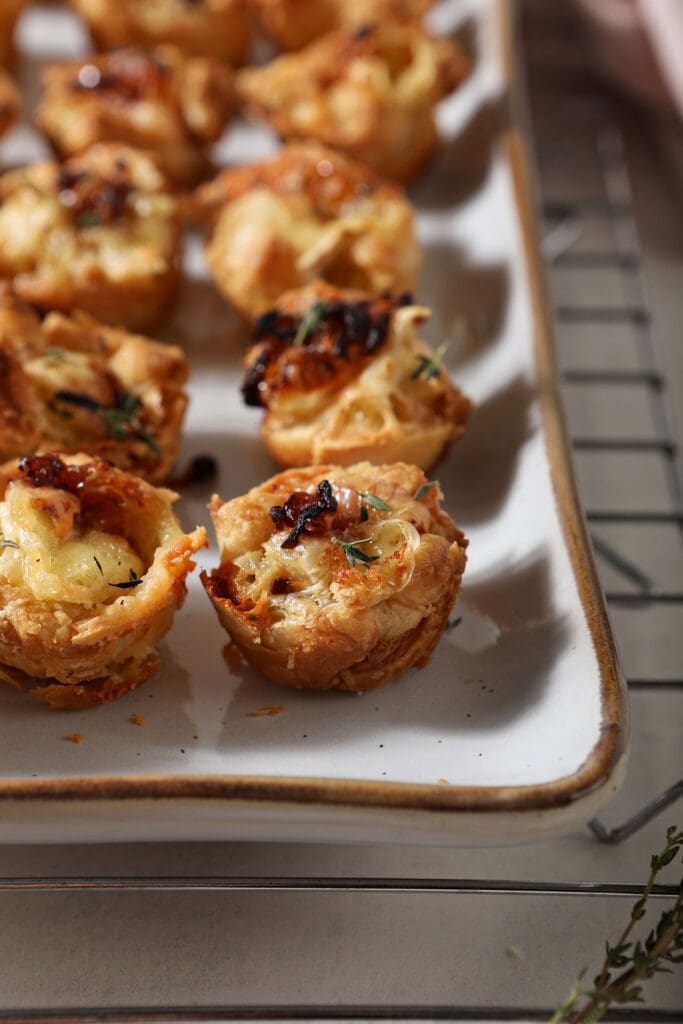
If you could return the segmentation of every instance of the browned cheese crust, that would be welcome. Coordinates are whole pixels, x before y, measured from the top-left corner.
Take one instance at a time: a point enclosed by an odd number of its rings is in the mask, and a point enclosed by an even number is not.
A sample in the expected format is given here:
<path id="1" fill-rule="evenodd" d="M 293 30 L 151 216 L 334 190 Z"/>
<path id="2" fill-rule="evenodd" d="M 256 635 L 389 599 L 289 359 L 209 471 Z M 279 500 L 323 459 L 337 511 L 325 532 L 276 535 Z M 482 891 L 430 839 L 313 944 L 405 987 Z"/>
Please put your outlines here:
<path id="1" fill-rule="evenodd" d="M 133 45 L 150 47 L 162 44 L 170 44 L 180 47 L 186 55 L 213 57 L 237 67 L 244 61 L 249 44 L 250 36 L 247 0 L 126 0 L 70 0 L 71 5 L 86 22 L 98 49 L 107 50 Z"/>
<path id="2" fill-rule="evenodd" d="M 422 256 L 416 239 L 413 212 L 401 189 L 380 179 L 365 166 L 313 143 L 286 146 L 270 160 L 224 171 L 214 180 L 195 192 L 194 217 L 212 228 L 207 247 L 207 261 L 218 288 L 243 316 L 252 319 L 272 307 L 283 292 L 320 279 L 340 287 L 357 288 L 378 295 L 389 289 L 398 292 L 414 287 Z"/>
<path id="3" fill-rule="evenodd" d="M 380 467 L 364 463 L 352 467 L 314 466 L 282 473 L 241 497 L 225 503 L 215 495 L 210 505 L 221 555 L 220 567 L 201 578 L 221 621 L 240 653 L 274 682 L 297 688 L 359 691 L 382 686 L 411 667 L 425 665 L 439 639 L 461 584 L 467 541 L 440 506 L 438 484 L 418 492 L 427 480 L 419 468 L 402 463 Z M 307 518 L 298 536 L 296 524 L 312 502 L 328 510 Z"/>
<path id="4" fill-rule="evenodd" d="M 0 67 L 0 135 L 4 134 L 7 129 L 15 122 L 19 114 L 21 107 L 21 101 L 18 89 L 12 77 Z"/>
<path id="5" fill-rule="evenodd" d="M 203 527 L 184 535 L 172 511 L 173 492 L 159 489 L 100 460 L 81 454 L 33 456 L 0 466 L 0 679 L 58 708 L 79 708 L 105 703 L 138 686 L 158 669 L 157 643 L 171 627 L 175 611 L 184 602 L 186 575 L 195 567 L 191 557 L 206 541 Z"/>
<path id="6" fill-rule="evenodd" d="M 432 107 L 466 77 L 470 66 L 467 59 L 451 40 L 430 37 L 419 25 L 393 22 L 355 30 L 342 30 L 328 34 L 297 53 L 281 56 L 263 68 L 248 68 L 238 74 L 237 89 L 252 116 L 265 121 L 284 139 L 312 138 L 364 162 L 386 177 L 403 182 L 411 181 L 429 159 L 438 142 Z"/>
<path id="7" fill-rule="evenodd" d="M 365 0 L 361 3 L 356 0 L 315 0 L 315 4 L 307 0 L 252 0 L 252 5 L 257 12 L 260 21 L 267 33 L 281 50 L 298 50 L 322 35 L 338 29 L 358 28 L 365 24 L 398 20 L 420 21 L 431 5 L 432 0 Z"/>
<path id="8" fill-rule="evenodd" d="M 0 461 L 37 451 L 87 452 L 154 482 L 166 477 L 177 459 L 180 431 L 188 399 L 183 389 L 189 370 L 186 358 L 179 347 L 163 344 L 121 329 L 109 327 L 78 311 L 70 317 L 53 311 L 41 321 L 32 310 L 16 299 L 7 285 L 0 285 Z"/>
<path id="9" fill-rule="evenodd" d="M 61 159 L 79 154 L 97 142 L 121 142 L 153 153 L 165 174 L 177 186 L 190 186 L 197 183 L 210 166 L 206 150 L 220 135 L 228 119 L 233 97 L 232 72 L 212 58 L 186 58 L 176 47 L 160 47 L 155 50 L 129 49 L 97 57 L 90 57 L 48 66 L 42 74 L 43 91 L 35 118 L 37 127 L 46 134 Z"/>
<path id="10" fill-rule="evenodd" d="M 100 144 L 61 165 L 52 161 L 38 163 L 0 176 L 0 277 L 10 278 L 19 297 L 43 309 L 84 310 L 106 322 L 143 330 L 155 322 L 167 308 L 177 288 L 180 226 L 176 202 L 168 192 L 166 180 L 151 157 L 142 152 L 114 143 Z"/>
<path id="11" fill-rule="evenodd" d="M 7 67 L 12 65 L 15 57 L 14 30 L 17 19 L 27 0 L 3 0 L 0 4 L 0 65 Z"/>
<path id="12" fill-rule="evenodd" d="M 462 435 L 472 404 L 452 383 L 437 354 L 418 337 L 416 327 L 430 315 L 428 309 L 414 304 L 410 295 L 373 299 L 366 294 L 339 290 L 325 285 L 313 285 L 281 296 L 277 308 L 256 321 L 253 343 L 245 357 L 244 399 L 251 405 L 262 405 L 266 411 L 262 427 L 263 439 L 274 458 L 284 467 L 330 462 L 346 465 L 365 460 L 376 463 L 409 462 L 429 470 L 448 444 Z"/>

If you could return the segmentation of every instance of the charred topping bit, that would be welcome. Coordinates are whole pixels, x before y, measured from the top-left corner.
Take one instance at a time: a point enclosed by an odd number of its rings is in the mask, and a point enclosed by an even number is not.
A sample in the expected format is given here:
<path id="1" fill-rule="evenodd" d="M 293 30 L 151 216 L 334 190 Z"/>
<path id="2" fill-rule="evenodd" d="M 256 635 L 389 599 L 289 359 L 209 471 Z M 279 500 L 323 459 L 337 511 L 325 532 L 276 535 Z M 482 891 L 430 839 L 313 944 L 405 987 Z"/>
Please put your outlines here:
<path id="1" fill-rule="evenodd" d="M 145 443 L 158 458 L 163 454 L 154 439 L 142 427 L 139 417 L 141 402 L 137 397 L 126 392 L 117 393 L 117 405 L 108 408 L 88 395 L 67 390 L 62 390 L 55 393 L 55 399 L 66 404 L 82 408 L 99 415 L 105 426 L 108 436 L 121 441 L 136 439 Z"/>
<path id="2" fill-rule="evenodd" d="M 62 169 L 57 179 L 58 199 L 62 206 L 69 210 L 77 226 L 83 228 L 93 227 L 111 222 L 121 217 L 126 210 L 127 201 L 132 189 L 128 174 L 128 167 L 125 161 L 117 160 L 107 178 L 96 176 L 87 171 L 73 171 Z"/>
<path id="3" fill-rule="evenodd" d="M 268 511 L 277 531 L 291 526 L 292 528 L 280 546 L 284 549 L 295 548 L 301 535 L 319 532 L 324 528 L 324 521 L 312 522 L 327 513 L 337 511 L 337 501 L 333 495 L 329 481 L 323 479 L 317 488 L 317 493 L 315 497 L 306 492 L 297 491 L 290 495 L 284 505 L 275 505 Z"/>
<path id="4" fill-rule="evenodd" d="M 292 593 L 295 589 L 293 582 L 288 578 L 282 577 L 278 577 L 273 580 L 271 588 L 271 593 L 274 595 L 284 595 Z"/>
<path id="5" fill-rule="evenodd" d="M 217 476 L 218 468 L 217 460 L 210 454 L 198 455 L 191 459 L 185 468 L 166 482 L 168 487 L 177 488 L 211 480 Z"/>
<path id="6" fill-rule="evenodd" d="M 268 394 L 292 387 L 306 391 L 322 386 L 342 369 L 360 372 L 364 362 L 381 348 L 387 338 L 393 312 L 407 297 L 394 298 L 386 294 L 378 299 L 354 302 L 332 301 L 316 302 L 301 319 L 275 309 L 264 314 L 256 321 L 248 368 L 241 388 L 245 404 L 252 406 L 268 405 Z"/>
<path id="7" fill-rule="evenodd" d="M 81 489 L 92 472 L 92 464 L 78 465 L 67 465 L 56 455 L 34 455 L 21 458 L 18 464 L 19 471 L 25 477 L 36 487 L 51 487 L 75 493 Z"/>

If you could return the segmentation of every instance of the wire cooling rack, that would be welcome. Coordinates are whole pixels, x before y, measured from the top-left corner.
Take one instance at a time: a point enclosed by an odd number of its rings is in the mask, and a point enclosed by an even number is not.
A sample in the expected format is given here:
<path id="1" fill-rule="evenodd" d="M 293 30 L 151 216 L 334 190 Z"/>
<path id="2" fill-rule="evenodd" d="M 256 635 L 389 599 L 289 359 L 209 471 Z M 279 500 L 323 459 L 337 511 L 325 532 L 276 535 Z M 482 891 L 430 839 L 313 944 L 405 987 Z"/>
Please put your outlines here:
<path id="1" fill-rule="evenodd" d="M 543 199 L 544 251 L 554 302 L 558 354 L 577 467 L 590 530 L 618 640 L 625 652 L 629 686 L 634 692 L 647 689 L 656 701 L 664 691 L 683 692 L 683 680 L 658 661 L 656 644 L 635 660 L 635 671 L 629 671 L 629 646 L 634 635 L 641 636 L 635 620 L 683 607 L 683 592 L 669 580 L 662 583 L 634 557 L 656 530 L 665 561 L 677 564 L 683 555 L 683 504 L 675 441 L 667 409 L 665 380 L 658 362 L 657 345 L 645 292 L 639 246 L 621 136 L 603 93 L 564 97 L 562 111 L 563 139 L 540 140 L 537 150 Z M 566 899 L 597 897 L 626 904 L 641 892 L 639 885 L 619 882 L 552 882 L 467 878 L 355 877 L 120 877 L 67 876 L 0 878 L 0 892 L 59 892 L 63 894 L 112 891 L 149 892 L 400 894 L 424 895 Z M 548 1020 L 548 1006 L 384 1005 L 186 1005 L 0 1010 L 0 1021 L 191 1021 L 255 1019 L 531 1021 Z M 683 781 L 673 780 L 665 791 L 651 794 L 636 813 L 614 828 L 595 820 L 588 824 L 596 843 L 621 844 L 683 794 Z M 643 484 L 634 500 L 610 504 L 609 494 L 596 497 L 595 479 L 609 480 L 616 474 L 647 482 L 653 474 L 662 485 L 656 492 Z M 575 168 L 592 167 L 591 186 L 552 195 L 553 168 L 568 157 Z M 593 410 L 608 409 L 629 400 L 641 413 L 629 418 L 629 431 L 603 430 Z M 680 1012 L 640 1009 L 635 1016 L 629 1010 L 613 1011 L 606 1019 L 624 1021 L 681 1022 Z M 605 299 L 584 301 L 580 275 L 605 274 Z M 674 885 L 658 885 L 652 893 L 655 901 L 674 895 Z M 630 773 L 637 773 L 641 767 L 632 761 Z"/>

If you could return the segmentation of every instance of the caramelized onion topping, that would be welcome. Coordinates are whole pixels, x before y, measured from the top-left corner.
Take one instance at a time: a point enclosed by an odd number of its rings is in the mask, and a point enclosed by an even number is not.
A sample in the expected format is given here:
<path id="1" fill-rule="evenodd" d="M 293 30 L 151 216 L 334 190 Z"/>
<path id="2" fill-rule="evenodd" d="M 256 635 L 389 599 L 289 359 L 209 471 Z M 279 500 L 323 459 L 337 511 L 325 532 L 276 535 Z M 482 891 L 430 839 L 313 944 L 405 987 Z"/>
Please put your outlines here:
<path id="1" fill-rule="evenodd" d="M 272 506 L 269 513 L 277 530 L 291 527 L 290 531 L 280 546 L 284 549 L 295 548 L 302 534 L 321 533 L 326 527 L 325 514 L 337 511 L 337 501 L 333 495 L 329 481 L 324 480 L 318 485 L 315 497 L 307 492 L 297 491 L 290 495 L 285 504 Z"/>
<path id="2" fill-rule="evenodd" d="M 396 298 L 386 295 L 378 299 L 353 302 L 331 301 L 318 303 L 315 317 L 309 329 L 302 332 L 311 311 L 303 317 L 296 317 L 274 308 L 256 320 L 252 345 L 247 357 L 248 367 L 241 389 L 246 405 L 267 407 L 270 396 L 290 388 L 307 391 L 321 387 L 340 374 L 346 375 L 359 373 L 367 362 L 384 344 L 389 330 L 392 314 L 396 308 L 413 303 L 412 296 L 406 293 Z"/>

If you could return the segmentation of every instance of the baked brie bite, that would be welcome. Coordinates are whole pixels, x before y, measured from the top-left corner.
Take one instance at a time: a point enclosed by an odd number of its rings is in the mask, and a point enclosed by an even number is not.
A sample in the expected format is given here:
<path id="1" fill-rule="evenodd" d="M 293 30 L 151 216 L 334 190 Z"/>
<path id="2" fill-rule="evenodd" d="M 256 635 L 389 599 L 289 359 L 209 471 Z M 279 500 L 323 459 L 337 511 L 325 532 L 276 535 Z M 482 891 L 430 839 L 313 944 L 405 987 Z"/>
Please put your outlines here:
<path id="1" fill-rule="evenodd" d="M 8 286 L 0 284 L 0 461 L 38 450 L 85 451 L 154 482 L 163 479 L 174 465 L 178 453 L 180 429 L 188 400 L 183 388 L 188 376 L 188 363 L 181 349 L 99 323 L 87 314 L 76 311 L 71 317 L 53 311 L 42 320 L 13 296 Z"/>
<path id="2" fill-rule="evenodd" d="M 402 463 L 381 466 L 364 463 L 349 467 L 317 466 L 287 471 L 227 503 L 215 495 L 210 506 L 222 562 L 211 574 L 202 573 L 202 581 L 222 623 L 240 654 L 273 681 L 294 688 L 360 691 L 382 686 L 411 667 L 425 665 L 438 641 L 460 587 L 466 559 L 467 540 L 440 506 L 439 484 L 429 484 L 419 468 Z"/>
<path id="3" fill-rule="evenodd" d="M 201 526 L 186 536 L 181 529 L 171 507 L 177 495 L 153 486 L 104 462 L 83 454 L 28 456 L 0 466 L 0 679 L 58 708 L 82 708 L 109 702 L 141 684 L 157 670 L 160 659 L 155 645 L 171 627 L 175 611 L 184 602 L 186 577 L 194 566 L 191 556 L 207 542 Z"/>
<path id="4" fill-rule="evenodd" d="M 247 370 L 242 389 L 247 404 L 266 408 L 261 434 L 271 454 L 282 466 L 304 466 L 311 463 L 332 462 L 347 465 L 364 460 L 380 463 L 405 461 L 429 470 L 449 443 L 462 435 L 472 404 L 452 383 L 437 353 L 418 337 L 417 326 L 429 317 L 429 309 L 415 304 L 410 294 L 374 299 L 366 294 L 335 289 L 324 285 L 314 285 L 282 295 L 276 308 L 257 319 L 252 344 L 244 359 Z"/>
<path id="5" fill-rule="evenodd" d="M 469 71 L 469 61 L 450 39 L 430 37 L 419 25 L 395 22 L 379 23 L 356 29 L 330 33 L 299 52 L 282 56 L 264 67 L 241 70 L 237 79 L 237 90 L 251 115 L 267 122 L 283 139 L 312 138 L 367 164 L 386 177 L 403 182 L 413 179 L 430 157 L 438 142 L 432 107 L 461 83 Z"/>
<path id="6" fill-rule="evenodd" d="M 212 228 L 206 251 L 208 265 L 220 291 L 247 318 L 253 318 L 273 307 L 282 292 L 321 279 L 339 287 L 356 288 L 378 295 L 389 289 L 398 292 L 414 287 L 421 260 L 412 210 L 401 189 L 380 179 L 365 166 L 313 143 L 286 146 L 274 157 L 258 163 L 227 170 L 195 193 L 194 217 Z"/>
<path id="7" fill-rule="evenodd" d="M 250 40 L 248 0 L 70 0 L 71 5 L 86 22 L 97 48 L 106 50 L 133 45 L 149 47 L 167 43 L 180 47 L 188 55 L 213 57 L 235 66 L 243 63 Z"/>
<path id="8" fill-rule="evenodd" d="M 364 0 L 360 3 L 356 0 L 317 0 L 313 3 L 308 0 L 251 0 L 261 23 L 272 40 L 283 50 L 298 50 L 320 36 L 341 28 L 357 28 L 369 23 L 403 20 L 420 21 L 431 5 L 431 0 Z"/>
<path id="9" fill-rule="evenodd" d="M 102 143 L 61 165 L 53 161 L 40 162 L 0 176 L 0 277 L 10 278 L 19 297 L 42 309 L 82 309 L 107 322 L 142 330 L 157 320 L 168 305 L 180 278 L 177 264 L 180 234 L 179 216 L 175 199 L 168 192 L 166 180 L 150 156 L 126 146 Z"/>
<path id="10" fill-rule="evenodd" d="M 230 113 L 233 91 L 231 71 L 213 59 L 187 58 L 176 47 L 160 47 L 150 52 L 137 48 L 47 66 L 42 75 L 43 92 L 36 113 L 36 126 L 47 136 L 61 159 L 79 154 L 95 143 L 113 141 L 140 148 L 152 153 L 169 180 L 180 187 L 194 185 L 210 167 L 206 150 L 221 134 Z"/>

